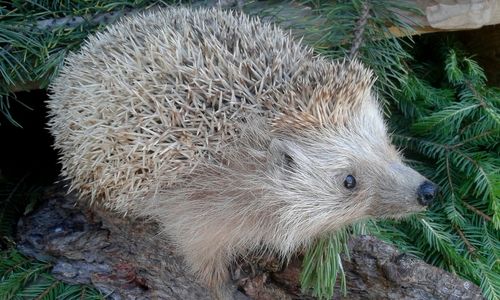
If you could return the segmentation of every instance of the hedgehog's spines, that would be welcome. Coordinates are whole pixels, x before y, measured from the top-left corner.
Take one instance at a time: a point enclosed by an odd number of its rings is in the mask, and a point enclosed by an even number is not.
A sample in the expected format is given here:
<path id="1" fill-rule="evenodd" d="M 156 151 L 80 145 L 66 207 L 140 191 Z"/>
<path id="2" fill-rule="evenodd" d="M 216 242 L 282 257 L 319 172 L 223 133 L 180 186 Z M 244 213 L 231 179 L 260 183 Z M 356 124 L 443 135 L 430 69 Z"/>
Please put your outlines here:
<path id="1" fill-rule="evenodd" d="M 55 148 L 60 151 L 62 174 L 82 197 L 124 214 L 146 217 L 157 222 L 184 255 L 189 265 L 207 284 L 219 291 L 218 297 L 230 298 L 223 281 L 228 280 L 227 265 L 237 256 L 253 253 L 276 253 L 285 261 L 295 251 L 322 235 L 368 216 L 396 217 L 423 209 L 416 199 L 417 190 L 425 178 L 402 163 L 401 158 L 391 145 L 379 106 L 371 92 L 374 77 L 358 60 L 333 62 L 313 54 L 312 49 L 293 41 L 290 35 L 276 27 L 239 14 L 207 9 L 170 8 L 133 15 L 89 38 L 79 51 L 68 56 L 60 74 L 52 84 L 49 108 L 49 127 L 55 139 Z M 347 189 L 343 183 L 347 175 L 357 176 L 356 189 Z"/>

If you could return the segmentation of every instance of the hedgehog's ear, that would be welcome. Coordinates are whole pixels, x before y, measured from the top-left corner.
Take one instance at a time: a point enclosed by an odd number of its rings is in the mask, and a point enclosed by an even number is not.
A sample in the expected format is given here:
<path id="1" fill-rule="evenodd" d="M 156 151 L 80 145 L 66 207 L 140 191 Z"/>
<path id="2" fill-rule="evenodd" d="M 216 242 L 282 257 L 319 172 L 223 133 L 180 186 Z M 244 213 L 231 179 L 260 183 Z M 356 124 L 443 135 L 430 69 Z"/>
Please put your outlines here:
<path id="1" fill-rule="evenodd" d="M 284 170 L 291 171 L 295 170 L 297 165 L 297 161 L 303 159 L 304 153 L 303 149 L 298 145 L 291 140 L 281 137 L 272 138 L 269 149 L 272 161 L 272 165 Z"/>
<path id="2" fill-rule="evenodd" d="M 345 61 L 340 63 L 335 63 L 332 68 L 333 73 L 330 81 L 323 85 L 317 87 L 313 92 L 310 100 L 306 109 L 307 112 L 316 118 L 321 125 L 331 124 L 338 125 L 344 124 L 355 115 L 361 112 L 363 104 L 367 101 L 371 101 L 371 89 L 375 80 L 372 74 L 372 71 L 366 68 L 358 61 L 354 60 L 349 62 Z"/>

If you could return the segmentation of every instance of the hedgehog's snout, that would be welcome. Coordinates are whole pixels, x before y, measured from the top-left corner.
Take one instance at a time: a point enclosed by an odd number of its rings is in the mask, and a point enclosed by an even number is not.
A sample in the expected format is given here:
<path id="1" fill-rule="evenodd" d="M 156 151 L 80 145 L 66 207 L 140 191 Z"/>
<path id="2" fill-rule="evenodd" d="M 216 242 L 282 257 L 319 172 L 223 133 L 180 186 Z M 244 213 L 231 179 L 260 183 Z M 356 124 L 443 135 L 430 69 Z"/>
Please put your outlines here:
<path id="1" fill-rule="evenodd" d="M 417 192 L 417 197 L 418 201 L 421 205 L 426 206 L 430 205 L 434 200 L 439 190 L 439 187 L 435 184 L 431 182 L 426 180 L 418 187 Z"/>

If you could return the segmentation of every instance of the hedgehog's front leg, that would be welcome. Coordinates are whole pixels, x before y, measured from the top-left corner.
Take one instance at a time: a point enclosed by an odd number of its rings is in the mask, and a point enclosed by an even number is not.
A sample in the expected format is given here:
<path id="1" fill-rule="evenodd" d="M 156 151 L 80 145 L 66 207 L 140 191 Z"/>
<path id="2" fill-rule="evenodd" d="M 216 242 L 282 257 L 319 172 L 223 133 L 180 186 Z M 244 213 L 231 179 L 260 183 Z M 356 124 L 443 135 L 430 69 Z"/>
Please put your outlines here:
<path id="1" fill-rule="evenodd" d="M 181 248 L 187 249 L 184 252 L 186 262 L 190 267 L 194 274 L 209 288 L 214 299 L 221 300 L 233 300 L 233 290 L 230 283 L 229 267 L 229 255 L 224 251 L 220 249 L 210 249 L 206 247 L 199 247 L 202 245 L 188 244 Z"/>

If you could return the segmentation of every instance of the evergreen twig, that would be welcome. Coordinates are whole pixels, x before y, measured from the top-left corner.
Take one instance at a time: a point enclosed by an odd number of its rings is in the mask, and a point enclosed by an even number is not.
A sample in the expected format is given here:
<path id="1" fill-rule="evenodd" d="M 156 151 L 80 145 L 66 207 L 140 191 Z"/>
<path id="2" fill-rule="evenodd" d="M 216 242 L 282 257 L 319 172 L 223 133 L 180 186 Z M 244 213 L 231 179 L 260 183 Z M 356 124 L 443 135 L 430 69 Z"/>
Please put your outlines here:
<path id="1" fill-rule="evenodd" d="M 486 221 L 491 222 L 492 220 L 492 218 L 473 206 L 464 201 L 463 203 L 465 206 L 466 207 L 480 216 L 486 220 Z"/>
<path id="2" fill-rule="evenodd" d="M 456 230 L 460 237 L 466 245 L 468 250 L 470 254 L 475 254 L 476 250 L 476 249 L 470 242 L 466 237 L 460 228 L 457 227 L 459 226 L 454 226 L 455 231 Z"/>
<path id="3" fill-rule="evenodd" d="M 17 126 L 21 126 L 11 114 L 11 107 L 13 103 L 18 103 L 13 92 L 37 88 L 46 88 L 53 77 L 57 75 L 59 68 L 62 64 L 67 53 L 76 50 L 89 34 L 96 32 L 125 14 L 157 5 L 177 2 L 173 0 L 144 0 L 124 1 L 80 0 L 73 1 L 59 0 L 19 1 L 0 1 L 0 64 L 0 112 L 8 121 Z"/>
<path id="4" fill-rule="evenodd" d="M 371 12 L 366 14 L 366 2 L 361 0 L 331 2 L 318 1 L 319 11 L 331 26 L 324 29 L 324 37 L 318 45 L 319 50 L 334 58 L 341 59 L 347 54 L 360 60 L 371 67 L 378 78 L 377 88 L 391 113 L 390 124 L 394 131 L 393 137 L 395 144 L 404 149 L 407 157 L 411 158 L 416 169 L 442 187 L 440 198 L 426 215 L 396 222 L 390 221 L 379 222 L 373 233 L 384 239 L 397 245 L 435 265 L 457 273 L 480 285 L 486 299 L 496 299 L 500 292 L 500 278 L 494 274 L 500 274 L 500 247 L 498 230 L 500 226 L 500 158 L 497 153 L 500 146 L 500 90 L 487 87 L 484 73 L 478 64 L 458 50 L 456 44 L 447 44 L 435 48 L 441 60 L 428 63 L 413 60 L 410 55 L 411 47 L 400 40 L 388 38 L 386 24 L 398 24 L 405 28 L 404 22 L 385 8 L 397 5 L 402 2 L 383 0 L 370 8 Z M 331 297 L 328 290 L 318 288 L 335 279 L 339 268 L 333 269 L 331 277 L 324 276 L 328 269 L 316 264 L 317 271 L 308 269 L 309 275 L 302 283 L 304 287 L 310 287 L 325 298 Z M 312 257 L 306 255 L 303 266 L 311 266 Z M 346 40 L 352 41 L 351 48 L 345 48 Z M 337 236 L 331 235 L 337 243 L 342 241 Z M 369 35 L 371 39 L 362 39 L 363 35 Z M 330 247 L 328 243 L 322 243 L 323 247 Z M 320 253 L 318 249 L 312 248 L 313 252 Z M 315 272 L 322 275 L 314 277 Z M 462 199 L 473 199 L 466 202 Z"/>
<path id="5" fill-rule="evenodd" d="M 75 16 L 71 15 L 59 18 L 47 19 L 40 20 L 35 23 L 36 30 L 41 31 L 51 31 L 57 28 L 75 28 L 82 25 L 88 25 L 93 26 L 106 25 L 114 22 L 118 19 L 129 14 L 137 11 L 130 8 L 124 8 L 114 11 L 106 12 L 102 13 L 98 13 L 93 15 L 88 14 L 83 16 Z"/>
<path id="6" fill-rule="evenodd" d="M 39 262 L 22 255 L 14 249 L 9 249 L 4 251 L 0 252 L 0 277 L 3 281 L 0 281 L 0 299 L 51 299 L 55 300 L 57 299 L 104 300 L 105 298 L 101 293 L 94 289 L 83 285 L 70 285 L 54 278 L 49 272 L 52 267 L 51 263 Z"/>
<path id="7" fill-rule="evenodd" d="M 351 61 L 357 56 L 360 48 L 363 42 L 364 36 L 365 27 L 366 27 L 370 12 L 370 6 L 371 4 L 369 0 L 365 0 L 362 4 L 361 14 L 355 26 L 354 31 L 354 38 L 348 56 Z"/>
<path id="8" fill-rule="evenodd" d="M 41 300 L 43 299 L 58 286 L 62 283 L 59 281 L 54 281 L 51 285 L 44 290 L 41 294 L 37 296 L 35 300 Z"/>

